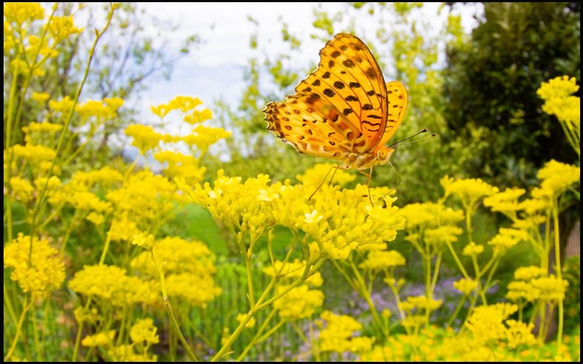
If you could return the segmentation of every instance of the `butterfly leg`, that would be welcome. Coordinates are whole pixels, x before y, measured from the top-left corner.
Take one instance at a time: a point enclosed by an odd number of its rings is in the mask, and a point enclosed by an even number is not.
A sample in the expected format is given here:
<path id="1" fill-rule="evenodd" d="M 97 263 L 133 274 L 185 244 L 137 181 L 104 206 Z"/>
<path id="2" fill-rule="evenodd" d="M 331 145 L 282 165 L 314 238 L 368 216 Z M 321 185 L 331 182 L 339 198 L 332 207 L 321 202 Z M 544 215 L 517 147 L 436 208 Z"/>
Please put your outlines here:
<path id="1" fill-rule="evenodd" d="M 367 185 L 369 201 L 370 201 L 371 205 L 373 205 L 372 199 L 370 191 L 370 183 L 372 175 L 373 167 L 374 166 L 371 166 L 369 172 L 370 173 L 363 172 L 362 170 L 358 170 L 360 173 L 366 176 L 367 176 L 366 185 Z"/>
<path id="2" fill-rule="evenodd" d="M 308 199 L 309 202 L 311 199 L 315 194 L 323 185 L 328 176 L 333 169 L 334 171 L 334 172 L 330 180 L 329 184 L 331 184 L 335 174 L 339 167 L 340 166 L 333 166 L 327 173 L 323 180 L 322 181 L 318 186 L 314 192 L 312 193 Z"/>

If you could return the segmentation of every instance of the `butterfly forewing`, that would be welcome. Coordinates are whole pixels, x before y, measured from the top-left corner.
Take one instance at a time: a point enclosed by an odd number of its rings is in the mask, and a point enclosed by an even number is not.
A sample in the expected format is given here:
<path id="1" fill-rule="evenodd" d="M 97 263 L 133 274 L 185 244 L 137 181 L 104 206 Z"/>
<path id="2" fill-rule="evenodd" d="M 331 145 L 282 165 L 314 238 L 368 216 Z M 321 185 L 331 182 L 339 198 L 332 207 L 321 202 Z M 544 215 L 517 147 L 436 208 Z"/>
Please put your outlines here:
<path id="1" fill-rule="evenodd" d="M 390 89 L 387 89 L 382 73 L 374 57 L 366 45 L 354 35 L 340 33 L 333 37 L 320 52 L 320 62 L 316 70 L 296 86 L 296 95 L 287 96 L 284 102 L 270 102 L 265 110 L 268 129 L 302 153 L 342 160 L 355 155 L 372 155 L 378 146 L 385 143 L 393 135 L 402 119 L 406 105 L 406 91 L 402 83 L 389 83 Z"/>

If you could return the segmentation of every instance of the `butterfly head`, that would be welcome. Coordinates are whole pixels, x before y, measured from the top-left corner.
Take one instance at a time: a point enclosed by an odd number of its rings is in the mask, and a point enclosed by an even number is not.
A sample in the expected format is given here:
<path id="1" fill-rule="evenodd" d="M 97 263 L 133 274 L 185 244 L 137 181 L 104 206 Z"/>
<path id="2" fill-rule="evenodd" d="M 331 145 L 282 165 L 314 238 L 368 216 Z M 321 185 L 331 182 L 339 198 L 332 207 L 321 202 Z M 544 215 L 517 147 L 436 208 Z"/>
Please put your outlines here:
<path id="1" fill-rule="evenodd" d="M 377 149 L 376 156 L 378 162 L 376 163 L 383 165 L 389 162 L 390 159 L 395 150 L 395 149 L 391 147 L 382 146 Z"/>

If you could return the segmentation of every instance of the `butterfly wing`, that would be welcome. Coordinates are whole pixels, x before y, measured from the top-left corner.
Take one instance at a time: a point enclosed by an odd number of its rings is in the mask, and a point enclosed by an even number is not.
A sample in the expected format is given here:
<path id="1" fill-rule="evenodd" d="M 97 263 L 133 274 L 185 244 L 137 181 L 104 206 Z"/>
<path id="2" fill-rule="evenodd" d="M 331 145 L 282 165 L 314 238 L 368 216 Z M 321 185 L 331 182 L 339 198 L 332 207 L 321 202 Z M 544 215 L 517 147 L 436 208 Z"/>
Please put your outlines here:
<path id="1" fill-rule="evenodd" d="M 399 81 L 392 81 L 387 84 L 387 95 L 388 105 L 387 120 L 384 133 L 380 142 L 379 145 L 385 145 L 392 137 L 401 123 L 405 115 L 408 103 L 408 94 L 405 85 Z"/>
<path id="2" fill-rule="evenodd" d="M 343 159 L 347 153 L 361 154 L 370 153 L 385 139 L 385 134 L 392 136 L 398 125 L 396 121 L 388 125 L 387 116 L 390 106 L 387 98 L 389 94 L 381 71 L 374 57 L 366 45 L 358 38 L 350 34 L 339 33 L 333 37 L 320 52 L 320 62 L 316 70 L 296 86 L 296 95 L 286 96 L 285 102 L 270 102 L 264 110 L 268 127 L 275 135 L 291 144 L 301 153 L 338 159 Z"/>

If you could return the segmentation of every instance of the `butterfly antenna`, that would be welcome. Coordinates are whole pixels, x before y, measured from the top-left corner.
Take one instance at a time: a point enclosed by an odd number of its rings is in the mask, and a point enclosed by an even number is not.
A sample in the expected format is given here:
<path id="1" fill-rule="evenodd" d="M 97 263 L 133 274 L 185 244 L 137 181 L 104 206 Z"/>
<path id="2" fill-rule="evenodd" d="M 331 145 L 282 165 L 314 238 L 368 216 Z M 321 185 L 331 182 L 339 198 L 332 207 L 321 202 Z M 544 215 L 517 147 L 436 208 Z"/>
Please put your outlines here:
<path id="1" fill-rule="evenodd" d="M 428 135 L 426 135 L 416 140 L 410 140 L 421 134 L 423 134 L 429 132 L 429 129 L 425 128 L 424 129 L 420 131 L 409 137 L 400 140 L 389 146 L 390 147 L 394 147 L 404 142 L 409 141 L 409 144 L 423 140 L 429 137 L 433 137 L 437 135 L 436 133 L 432 133 Z"/>
<path id="2" fill-rule="evenodd" d="M 400 174 L 394 165 L 389 161 L 388 164 L 393 168 L 397 175 L 397 179 L 398 178 L 396 186 L 392 187 L 388 193 L 384 195 L 384 197 L 390 194 L 398 188 L 401 182 L 401 178 Z"/>
<path id="3" fill-rule="evenodd" d="M 330 185 L 338 168 L 338 166 L 332 166 L 322 181 L 318 186 L 314 192 L 312 193 L 308 199 L 309 202 L 311 199 L 315 194 L 323 185 L 331 171 L 334 169 L 334 173 L 331 178 L 330 181 Z"/>

